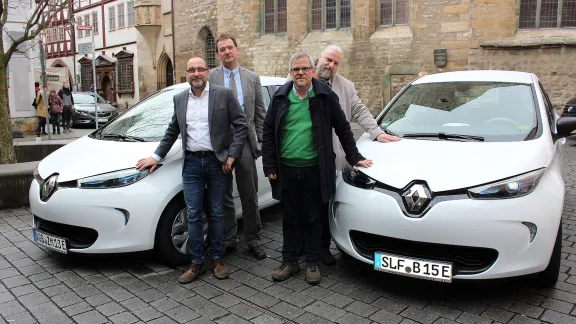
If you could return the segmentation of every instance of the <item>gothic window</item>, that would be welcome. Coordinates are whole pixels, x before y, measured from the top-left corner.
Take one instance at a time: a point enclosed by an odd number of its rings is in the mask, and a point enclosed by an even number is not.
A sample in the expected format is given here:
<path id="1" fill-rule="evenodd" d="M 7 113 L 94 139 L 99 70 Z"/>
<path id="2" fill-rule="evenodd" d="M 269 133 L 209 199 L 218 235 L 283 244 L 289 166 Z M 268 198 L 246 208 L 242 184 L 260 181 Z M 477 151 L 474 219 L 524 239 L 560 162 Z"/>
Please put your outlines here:
<path id="1" fill-rule="evenodd" d="M 379 25 L 386 26 L 405 25 L 409 24 L 409 0 L 379 0 Z"/>
<path id="2" fill-rule="evenodd" d="M 520 0 L 519 28 L 522 29 L 549 28 L 557 28 L 576 27 L 576 0 Z"/>
<path id="3" fill-rule="evenodd" d="M 321 30 L 330 29 L 349 28 L 351 25 L 351 0 L 312 0 L 312 30 Z"/>
<path id="4" fill-rule="evenodd" d="M 206 35 L 205 42 L 205 56 L 208 67 L 210 69 L 217 67 L 215 43 L 214 37 L 212 36 L 211 32 L 208 31 Z"/>
<path id="5" fill-rule="evenodd" d="M 285 33 L 287 30 L 287 0 L 264 0 L 264 33 L 266 34 Z"/>
<path id="6" fill-rule="evenodd" d="M 133 60 L 134 54 L 124 50 L 115 55 L 115 57 L 117 59 L 116 68 L 116 75 L 117 79 L 116 84 L 116 92 L 119 94 L 134 94 L 135 87 L 134 86 Z"/>
<path id="7" fill-rule="evenodd" d="M 86 92 L 90 91 L 90 88 L 93 83 L 92 69 L 92 65 L 90 64 L 82 64 L 81 67 L 81 91 Z"/>

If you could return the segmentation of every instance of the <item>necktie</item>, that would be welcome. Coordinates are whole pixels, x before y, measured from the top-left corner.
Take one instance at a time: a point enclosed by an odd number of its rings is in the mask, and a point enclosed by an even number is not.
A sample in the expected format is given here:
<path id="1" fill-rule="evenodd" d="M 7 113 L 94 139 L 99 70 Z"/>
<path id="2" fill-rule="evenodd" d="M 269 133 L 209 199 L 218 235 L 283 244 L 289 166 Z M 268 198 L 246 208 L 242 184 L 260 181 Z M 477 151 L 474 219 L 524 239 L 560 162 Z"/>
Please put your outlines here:
<path id="1" fill-rule="evenodd" d="M 238 99 L 237 87 L 236 86 L 234 72 L 232 71 L 230 75 L 229 89 L 230 87 L 236 99 Z"/>
<path id="2" fill-rule="evenodd" d="M 324 80 L 324 81 L 328 86 L 330 89 L 332 88 L 330 80 Z"/>

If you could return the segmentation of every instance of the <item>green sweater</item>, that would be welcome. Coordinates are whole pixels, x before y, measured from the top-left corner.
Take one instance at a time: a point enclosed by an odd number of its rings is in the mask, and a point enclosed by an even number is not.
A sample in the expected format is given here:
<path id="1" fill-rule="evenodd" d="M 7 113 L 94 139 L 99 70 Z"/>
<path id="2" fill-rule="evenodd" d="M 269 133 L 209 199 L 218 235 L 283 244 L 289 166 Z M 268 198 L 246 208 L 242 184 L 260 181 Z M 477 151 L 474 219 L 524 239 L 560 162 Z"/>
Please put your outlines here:
<path id="1" fill-rule="evenodd" d="M 309 98 L 315 96 L 313 89 L 305 99 L 301 99 L 290 89 L 288 97 L 290 101 L 290 106 L 284 118 L 281 158 L 281 162 L 287 165 L 295 167 L 300 167 L 313 166 L 318 164 L 318 156 L 315 141 L 312 132 L 312 122 L 309 107 Z"/>

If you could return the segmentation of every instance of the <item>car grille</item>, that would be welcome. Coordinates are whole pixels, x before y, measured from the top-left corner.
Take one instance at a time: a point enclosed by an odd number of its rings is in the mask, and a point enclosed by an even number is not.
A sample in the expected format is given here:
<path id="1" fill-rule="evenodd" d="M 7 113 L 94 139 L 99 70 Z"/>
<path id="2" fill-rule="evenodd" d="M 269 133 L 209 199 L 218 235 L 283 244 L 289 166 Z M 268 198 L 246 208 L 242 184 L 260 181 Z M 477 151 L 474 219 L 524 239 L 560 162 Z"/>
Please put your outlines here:
<path id="1" fill-rule="evenodd" d="M 110 112 L 98 112 L 98 117 L 104 118 L 109 117 L 113 114 Z M 91 117 L 95 117 L 97 115 L 93 112 L 91 112 L 89 113 Z"/>
<path id="2" fill-rule="evenodd" d="M 356 231 L 350 231 L 350 237 L 355 250 L 364 257 L 372 260 L 374 257 L 374 252 L 381 252 L 393 254 L 401 256 L 424 259 L 432 261 L 441 261 L 448 262 L 453 264 L 453 275 L 477 274 L 486 271 L 496 260 L 499 254 L 495 249 L 439 244 L 419 242 L 405 240 L 382 236 Z"/>
<path id="3" fill-rule="evenodd" d="M 82 227 L 64 224 L 48 221 L 34 215 L 34 222 L 36 229 L 48 234 L 50 234 L 67 239 L 68 248 L 76 248 L 81 249 L 90 247 L 95 242 L 98 237 L 97 231 L 93 229 Z"/>

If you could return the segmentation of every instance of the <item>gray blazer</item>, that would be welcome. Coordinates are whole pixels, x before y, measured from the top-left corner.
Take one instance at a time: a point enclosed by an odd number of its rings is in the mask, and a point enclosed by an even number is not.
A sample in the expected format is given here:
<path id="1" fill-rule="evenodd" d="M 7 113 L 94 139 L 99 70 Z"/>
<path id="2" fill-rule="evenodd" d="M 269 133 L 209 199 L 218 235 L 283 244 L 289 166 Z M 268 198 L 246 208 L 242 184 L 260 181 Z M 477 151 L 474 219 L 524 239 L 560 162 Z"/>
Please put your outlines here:
<path id="1" fill-rule="evenodd" d="M 266 109 L 262 94 L 261 83 L 259 75 L 247 69 L 240 67 L 240 75 L 244 100 L 244 111 L 248 124 L 248 133 L 247 137 L 249 146 L 254 159 L 257 159 L 261 154 L 261 146 L 263 130 L 263 125 L 266 114 Z M 224 86 L 224 70 L 221 65 L 210 72 L 209 83 Z"/>
<path id="2" fill-rule="evenodd" d="M 246 118 L 237 100 L 234 96 L 231 90 L 214 84 L 210 84 L 209 89 L 209 101 L 208 114 L 211 143 L 216 157 L 224 164 L 228 156 L 238 159 L 241 155 L 248 129 L 247 125 Z M 190 89 L 175 95 L 173 99 L 174 103 L 174 115 L 167 129 L 163 138 L 154 153 L 163 159 L 169 151 L 179 135 L 181 135 L 183 151 L 188 146 L 186 145 L 187 133 L 186 114 Z M 234 134 L 231 136 L 231 128 L 234 127 Z"/>

